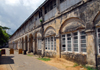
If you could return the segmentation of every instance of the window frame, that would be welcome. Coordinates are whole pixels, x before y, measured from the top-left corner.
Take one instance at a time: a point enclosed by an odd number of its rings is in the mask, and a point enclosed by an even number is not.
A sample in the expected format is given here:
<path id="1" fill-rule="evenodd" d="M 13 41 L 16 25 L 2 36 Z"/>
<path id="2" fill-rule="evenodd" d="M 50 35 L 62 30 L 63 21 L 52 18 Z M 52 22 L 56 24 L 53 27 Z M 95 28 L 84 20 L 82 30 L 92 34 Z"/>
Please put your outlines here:
<path id="1" fill-rule="evenodd" d="M 73 37 L 73 52 L 78 53 L 79 53 L 79 34 L 79 30 L 74 32 L 71 34 L 73 34 L 72 39 Z M 74 51 L 74 44 L 77 44 L 78 45 L 77 50 L 78 48 L 78 51 Z M 74 43 L 74 37 L 77 37 L 78 39 L 77 38 L 78 43 Z M 74 33 L 76 33 L 77 31 L 77 35 L 74 36 Z"/>
<path id="2" fill-rule="evenodd" d="M 38 42 L 38 50 L 42 50 L 42 46 L 41 45 L 42 44 L 42 40 L 41 39 L 37 39 Z M 41 46 L 41 47 L 40 46 Z"/>
<path id="3" fill-rule="evenodd" d="M 61 48 L 61 52 L 65 52 L 67 51 L 66 48 L 67 50 L 66 46 L 66 34 L 63 34 L 61 36 Z M 64 37 L 62 37 L 64 35 L 65 35 L 65 40 L 65 44 L 63 42 L 62 44 L 63 40 L 62 38 L 64 38 Z M 65 50 L 66 51 L 63 51 L 63 45 L 65 45 Z"/>
<path id="4" fill-rule="evenodd" d="M 51 43 L 51 50 L 54 50 L 54 37 L 52 35 L 51 39 L 51 41 L 53 37 L 53 41 L 49 42 Z M 52 48 L 52 46 L 53 46 L 53 47 Z"/>
<path id="5" fill-rule="evenodd" d="M 56 51 L 56 37 L 54 35 L 54 51 Z"/>
<path id="6" fill-rule="evenodd" d="M 57 51 L 55 50 L 55 43 L 56 41 L 54 40 L 55 39 L 55 36 L 46 37 L 45 39 L 47 39 L 47 41 L 45 41 L 45 50 L 47 50 L 47 51 Z M 48 38 L 50 39 L 50 41 L 49 44 L 48 44 Z M 53 38 L 53 40 L 52 40 L 52 44 L 51 44 L 51 38 Z M 46 42 L 47 42 L 47 49 L 46 49 Z M 50 49 L 48 49 L 48 45 L 50 46 Z M 53 46 L 53 47 L 52 47 Z M 53 49 L 52 49 L 53 48 Z"/>
<path id="7" fill-rule="evenodd" d="M 81 43 L 81 41 L 82 40 L 83 40 L 85 39 L 81 39 L 81 37 L 82 36 L 84 36 L 84 35 L 81 35 L 81 33 L 82 31 L 86 32 L 84 31 L 86 30 L 80 30 L 80 45 L 80 49 L 81 53 L 86 54 L 87 54 L 87 39 L 86 33 L 85 35 L 86 38 L 85 41 L 86 39 L 86 43 Z M 82 49 L 81 51 L 82 47 L 81 44 L 85 44 L 86 44 L 86 52 L 82 52 Z"/>
<path id="8" fill-rule="evenodd" d="M 47 44 L 48 46 L 48 38 L 45 38 L 45 50 L 47 50 L 48 48 Z M 47 46 L 47 49 L 46 48 Z"/>
<path id="9" fill-rule="evenodd" d="M 78 53 L 87 54 L 87 50 L 86 52 L 82 52 L 81 49 L 81 43 L 82 45 L 81 40 L 82 40 L 81 37 L 81 32 L 84 31 L 85 32 L 85 30 L 83 29 L 75 31 L 69 33 L 63 34 L 61 35 L 61 52 L 66 52 L 73 53 L 71 52 Z M 78 44 L 77 42 L 78 46 L 78 51 L 74 51 L 74 35 L 73 35 L 76 31 L 77 33 L 78 40 L 77 38 L 78 42 Z M 68 51 L 68 39 L 67 41 L 68 36 L 66 35 L 71 34 L 71 51 Z M 65 35 L 65 40 L 66 38 L 65 43 L 66 47 L 66 51 L 63 51 L 62 49 L 63 45 L 62 40 L 63 39 L 62 36 L 63 35 Z M 87 49 L 87 38 L 86 34 L 85 34 L 86 40 L 85 38 L 86 42 L 85 45 L 86 43 L 86 51 Z M 69 38 L 70 38 L 70 37 L 69 36 Z"/>
<path id="10" fill-rule="evenodd" d="M 66 45 L 67 52 L 72 52 L 73 48 L 72 50 L 73 46 L 73 41 L 72 43 L 73 38 L 72 40 L 72 33 L 68 33 L 68 34 L 66 34 Z M 70 45 L 71 43 L 71 51 L 68 51 L 68 38 L 70 38 L 71 38 L 70 42 L 71 41 Z M 71 36 L 69 37 L 67 35 L 70 34 L 71 34 Z"/>
<path id="11" fill-rule="evenodd" d="M 96 41 L 97 41 L 96 45 L 97 43 L 97 51 L 98 55 L 100 55 L 99 50 L 100 49 L 99 46 L 99 42 L 98 38 L 99 40 L 98 33 L 99 35 L 98 30 L 100 27 L 98 28 L 96 28 L 97 37 Z"/>
<path id="12" fill-rule="evenodd" d="M 39 18 L 43 17 L 42 16 L 42 9 L 40 9 L 39 12 Z"/>

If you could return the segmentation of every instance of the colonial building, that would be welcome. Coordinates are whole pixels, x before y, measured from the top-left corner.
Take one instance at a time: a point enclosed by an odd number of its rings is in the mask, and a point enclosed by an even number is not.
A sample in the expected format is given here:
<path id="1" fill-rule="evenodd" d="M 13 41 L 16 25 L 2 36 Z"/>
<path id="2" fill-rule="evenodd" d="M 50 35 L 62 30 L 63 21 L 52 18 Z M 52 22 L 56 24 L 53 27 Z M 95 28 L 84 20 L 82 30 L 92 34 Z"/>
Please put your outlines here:
<path id="1" fill-rule="evenodd" d="M 35 54 L 36 54 L 52 57 L 58 57 L 65 58 L 65 59 L 77 62 L 81 64 L 87 64 L 95 66 L 96 64 L 96 60 L 100 54 L 100 0 L 45 0 L 31 15 L 28 19 L 26 19 L 24 23 L 20 26 L 10 38 L 9 41 L 9 46 L 10 48 L 19 49 L 23 49 L 23 51 L 28 51 L 28 53 L 32 52 Z"/>

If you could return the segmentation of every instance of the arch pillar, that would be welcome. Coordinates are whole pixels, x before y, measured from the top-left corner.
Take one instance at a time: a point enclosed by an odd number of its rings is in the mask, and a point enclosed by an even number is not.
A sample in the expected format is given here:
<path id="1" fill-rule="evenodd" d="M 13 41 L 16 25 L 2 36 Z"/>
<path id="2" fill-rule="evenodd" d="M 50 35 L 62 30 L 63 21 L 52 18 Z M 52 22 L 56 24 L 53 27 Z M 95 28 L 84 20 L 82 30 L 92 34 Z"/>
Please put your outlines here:
<path id="1" fill-rule="evenodd" d="M 33 39 L 33 54 L 35 54 L 35 39 Z"/>
<path id="2" fill-rule="evenodd" d="M 25 47 L 26 46 L 25 43 L 25 35 L 24 37 L 23 48 L 24 52 L 26 50 Z"/>
<path id="3" fill-rule="evenodd" d="M 95 32 L 93 31 L 87 31 L 89 30 L 86 31 L 87 37 L 86 36 L 87 44 L 87 61 L 88 65 L 91 65 L 96 66 L 96 58 L 95 53 L 96 55 L 95 51 L 96 53 L 95 49 L 96 45 L 95 47 L 95 39 L 94 35 L 95 37 Z"/>
<path id="4" fill-rule="evenodd" d="M 22 40 L 20 38 L 19 45 L 19 49 L 22 49 Z"/>
<path id="5" fill-rule="evenodd" d="M 14 46 L 15 51 L 17 46 L 16 43 L 17 45 L 17 43 L 15 41 Z"/>
<path id="6" fill-rule="evenodd" d="M 27 50 L 29 54 L 29 35 L 28 34 L 27 41 L 27 48 L 28 50 Z"/>
<path id="7" fill-rule="evenodd" d="M 18 39 L 18 49 L 20 49 L 20 41 Z"/>
<path id="8" fill-rule="evenodd" d="M 22 43 L 22 38 L 21 41 L 21 49 L 23 49 L 22 46 L 23 46 Z"/>
<path id="9" fill-rule="evenodd" d="M 42 49 L 42 57 L 45 56 L 45 43 L 43 38 L 41 43 Z"/>
<path id="10" fill-rule="evenodd" d="M 60 45 L 61 41 L 60 43 L 60 35 L 56 35 L 56 58 L 61 58 L 61 54 L 60 51 L 61 53 L 60 49 L 61 51 Z"/>

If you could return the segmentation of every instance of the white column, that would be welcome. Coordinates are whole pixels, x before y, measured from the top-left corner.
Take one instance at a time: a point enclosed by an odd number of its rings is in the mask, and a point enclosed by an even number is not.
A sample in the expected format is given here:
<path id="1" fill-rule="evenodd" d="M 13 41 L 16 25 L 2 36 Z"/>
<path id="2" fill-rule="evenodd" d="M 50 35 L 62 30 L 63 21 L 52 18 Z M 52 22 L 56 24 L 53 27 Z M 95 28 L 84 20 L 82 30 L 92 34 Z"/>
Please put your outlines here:
<path id="1" fill-rule="evenodd" d="M 42 56 L 46 55 L 45 54 L 45 51 L 44 40 L 41 41 L 42 51 Z"/>
<path id="2" fill-rule="evenodd" d="M 78 29 L 78 51 L 80 54 L 81 50 L 81 44 L 80 35 L 80 31 Z"/>
<path id="3" fill-rule="evenodd" d="M 95 56 L 96 58 L 95 53 L 95 45 L 94 36 L 94 32 L 90 31 L 91 32 L 86 32 L 87 36 L 87 61 L 89 65 L 91 65 L 95 66 L 96 64 L 96 62 L 95 59 L 96 61 Z"/>
<path id="4" fill-rule="evenodd" d="M 28 37 L 27 41 L 28 40 L 27 44 L 28 48 L 28 53 L 29 51 L 29 35 Z"/>
<path id="5" fill-rule="evenodd" d="M 35 54 L 35 41 L 33 39 L 33 54 Z"/>
<path id="6" fill-rule="evenodd" d="M 72 45 L 71 49 L 73 53 L 74 51 L 73 40 L 73 33 L 71 33 L 71 47 Z"/>
<path id="7" fill-rule="evenodd" d="M 67 42 L 68 44 L 67 39 L 67 34 L 65 34 L 65 38 L 66 50 L 67 53 L 68 49 L 68 45 Z"/>

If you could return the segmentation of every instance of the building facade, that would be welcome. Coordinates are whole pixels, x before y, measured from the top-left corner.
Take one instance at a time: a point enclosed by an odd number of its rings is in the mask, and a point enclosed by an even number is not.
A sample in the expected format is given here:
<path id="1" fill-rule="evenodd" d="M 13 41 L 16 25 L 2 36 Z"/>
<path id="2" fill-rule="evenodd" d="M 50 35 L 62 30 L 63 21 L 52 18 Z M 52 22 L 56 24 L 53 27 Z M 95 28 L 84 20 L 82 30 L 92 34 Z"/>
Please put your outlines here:
<path id="1" fill-rule="evenodd" d="M 58 57 L 65 58 L 65 59 L 77 62 L 81 64 L 87 64 L 95 66 L 96 64 L 96 59 L 99 58 L 100 52 L 100 13 L 100 0 L 45 0 L 44 3 L 39 6 L 32 14 L 29 18 L 25 20 L 25 21 L 15 32 L 10 38 L 9 41 L 9 46 L 10 48 L 19 49 L 23 49 L 23 51 L 28 51 L 28 53 L 32 52 L 35 54 L 42 55 L 50 57 Z"/>

